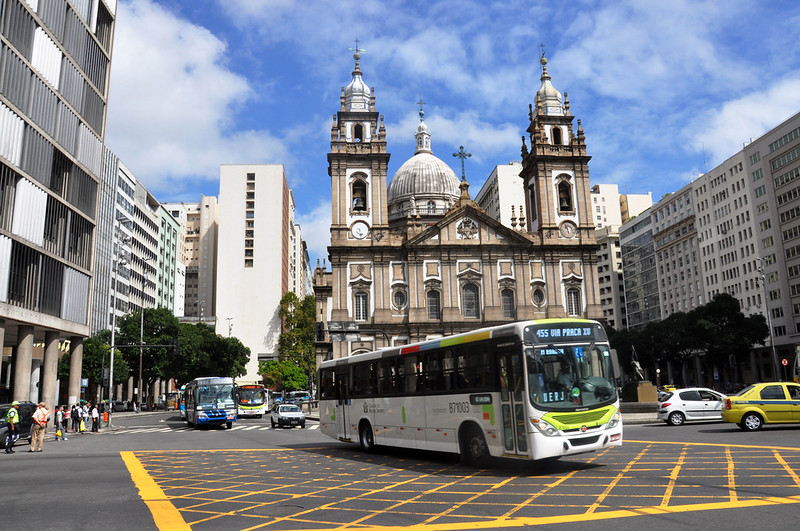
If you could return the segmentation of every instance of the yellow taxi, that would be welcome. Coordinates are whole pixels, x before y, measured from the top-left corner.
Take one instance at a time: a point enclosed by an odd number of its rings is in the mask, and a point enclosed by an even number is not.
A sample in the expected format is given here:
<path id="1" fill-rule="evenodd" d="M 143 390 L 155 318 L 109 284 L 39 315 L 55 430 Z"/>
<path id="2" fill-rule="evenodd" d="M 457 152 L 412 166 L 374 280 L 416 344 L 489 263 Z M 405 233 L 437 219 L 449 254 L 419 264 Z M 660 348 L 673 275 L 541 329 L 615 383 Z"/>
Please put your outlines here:
<path id="1" fill-rule="evenodd" d="M 735 395 L 728 396 L 722 410 L 723 421 L 738 424 L 742 430 L 753 431 L 761 429 L 764 424 L 781 423 L 800 423 L 800 384 L 783 382 L 767 382 L 750 385 Z"/>

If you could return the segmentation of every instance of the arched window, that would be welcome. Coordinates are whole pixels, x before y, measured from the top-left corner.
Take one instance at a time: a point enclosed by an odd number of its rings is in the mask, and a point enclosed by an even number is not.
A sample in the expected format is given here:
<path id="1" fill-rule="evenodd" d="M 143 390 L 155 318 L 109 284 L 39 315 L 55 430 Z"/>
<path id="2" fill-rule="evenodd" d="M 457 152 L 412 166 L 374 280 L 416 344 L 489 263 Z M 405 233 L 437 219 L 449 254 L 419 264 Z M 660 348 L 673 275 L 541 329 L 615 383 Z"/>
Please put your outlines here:
<path id="1" fill-rule="evenodd" d="M 357 123 L 354 127 L 354 141 L 357 142 L 361 142 L 363 141 L 364 129 L 362 125 Z"/>
<path id="2" fill-rule="evenodd" d="M 552 137 L 552 144 L 555 145 L 562 145 L 562 132 L 560 127 L 554 126 L 553 126 L 551 131 Z"/>
<path id="3" fill-rule="evenodd" d="M 441 320 L 440 301 L 440 295 L 438 291 L 434 290 L 427 291 L 427 296 L 428 318 L 434 320 Z"/>
<path id="4" fill-rule="evenodd" d="M 366 201 L 367 193 L 367 186 L 365 182 L 359 179 L 353 182 L 352 187 L 353 211 L 363 211 L 367 210 L 367 205 Z"/>
<path id="5" fill-rule="evenodd" d="M 559 211 L 573 211 L 572 193 L 570 185 L 567 181 L 560 181 L 557 187 L 558 189 Z"/>
<path id="6" fill-rule="evenodd" d="M 514 318 L 515 316 L 514 291 L 510 289 L 503 289 L 501 292 L 501 302 L 503 317 L 508 318 Z"/>
<path id="7" fill-rule="evenodd" d="M 354 315 L 355 321 L 366 321 L 369 313 L 369 294 L 365 291 L 356 291 L 354 294 Z"/>
<path id="8" fill-rule="evenodd" d="M 427 204 L 427 212 L 430 216 L 431 215 L 436 213 L 436 205 L 434 201 L 428 201 Z"/>
<path id="9" fill-rule="evenodd" d="M 462 288 L 462 294 L 463 314 L 465 318 L 479 318 L 479 292 L 478 288 L 475 284 L 469 283 Z"/>
<path id="10" fill-rule="evenodd" d="M 580 290 L 576 288 L 569 288 L 566 293 L 567 297 L 567 310 L 569 316 L 580 316 L 581 298 Z"/>
<path id="11" fill-rule="evenodd" d="M 536 287 L 533 291 L 533 303 L 537 306 L 542 306 L 545 301 L 545 294 L 544 290 L 540 287 Z"/>

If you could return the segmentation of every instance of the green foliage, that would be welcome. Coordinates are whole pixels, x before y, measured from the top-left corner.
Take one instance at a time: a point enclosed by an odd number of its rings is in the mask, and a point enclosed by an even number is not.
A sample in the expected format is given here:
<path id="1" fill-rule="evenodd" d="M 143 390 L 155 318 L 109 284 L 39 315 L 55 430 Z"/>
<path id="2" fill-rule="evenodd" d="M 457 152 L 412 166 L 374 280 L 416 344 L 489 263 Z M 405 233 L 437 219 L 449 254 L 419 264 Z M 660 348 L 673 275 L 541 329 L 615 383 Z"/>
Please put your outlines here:
<path id="1" fill-rule="evenodd" d="M 259 372 L 262 376 L 265 387 L 274 391 L 284 391 L 303 390 L 308 388 L 308 377 L 306 373 L 292 361 L 286 360 L 259 361 Z"/>
<path id="2" fill-rule="evenodd" d="M 316 359 L 314 343 L 315 339 L 316 307 L 316 298 L 311 294 L 301 301 L 293 292 L 289 292 L 281 298 L 279 312 L 283 325 L 283 331 L 280 336 L 279 343 L 279 360 L 291 362 L 305 374 L 305 382 L 298 389 L 306 389 L 309 378 L 316 372 Z"/>
<path id="3" fill-rule="evenodd" d="M 81 377 L 88 378 L 90 390 L 101 384 L 102 368 L 109 368 L 110 359 L 109 355 L 110 349 L 110 330 L 101 330 L 96 335 L 86 339 L 83 343 L 82 368 Z M 116 384 L 124 383 L 130 376 L 130 369 L 121 352 L 115 349 L 114 366 L 114 380 Z M 60 356 L 58 366 L 58 378 L 69 378 L 69 372 L 71 353 Z"/>

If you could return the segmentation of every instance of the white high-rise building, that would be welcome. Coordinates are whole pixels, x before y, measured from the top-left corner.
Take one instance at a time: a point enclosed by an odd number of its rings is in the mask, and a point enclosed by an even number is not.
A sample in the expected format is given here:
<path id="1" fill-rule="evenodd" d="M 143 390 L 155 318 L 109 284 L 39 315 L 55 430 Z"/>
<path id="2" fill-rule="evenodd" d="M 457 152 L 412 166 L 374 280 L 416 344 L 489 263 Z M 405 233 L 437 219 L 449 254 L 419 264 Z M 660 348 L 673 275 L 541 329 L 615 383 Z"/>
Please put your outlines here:
<path id="1" fill-rule="evenodd" d="M 519 176 L 522 169 L 522 162 L 509 162 L 508 164 L 496 166 L 476 196 L 474 201 L 493 218 L 499 221 L 505 226 L 514 228 L 523 226 L 526 220 L 523 179 Z"/>
<path id="2" fill-rule="evenodd" d="M 277 359 L 281 322 L 278 312 L 281 298 L 290 290 L 291 234 L 294 227 L 291 194 L 286 179 L 283 165 L 221 165 L 220 177 L 218 258 L 216 300 L 217 333 L 227 336 L 230 332 L 252 351 L 243 381 L 260 380 L 257 362 Z"/>

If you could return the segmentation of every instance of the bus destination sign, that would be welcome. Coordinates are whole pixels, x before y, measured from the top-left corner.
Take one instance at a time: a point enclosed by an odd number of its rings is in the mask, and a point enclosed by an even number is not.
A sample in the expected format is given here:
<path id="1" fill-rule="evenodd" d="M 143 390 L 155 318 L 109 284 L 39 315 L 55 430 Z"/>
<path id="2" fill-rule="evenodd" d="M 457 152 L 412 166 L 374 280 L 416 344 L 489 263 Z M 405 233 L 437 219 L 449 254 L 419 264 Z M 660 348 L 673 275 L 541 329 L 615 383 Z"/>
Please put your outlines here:
<path id="1" fill-rule="evenodd" d="M 547 325 L 534 328 L 535 337 L 537 341 L 550 341 L 567 340 L 565 341 L 592 339 L 595 337 L 593 326 L 577 326 L 573 325 Z"/>

